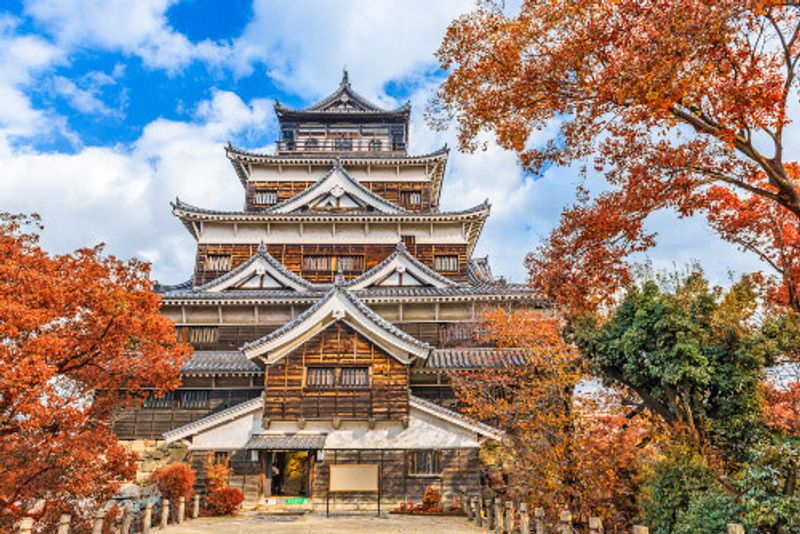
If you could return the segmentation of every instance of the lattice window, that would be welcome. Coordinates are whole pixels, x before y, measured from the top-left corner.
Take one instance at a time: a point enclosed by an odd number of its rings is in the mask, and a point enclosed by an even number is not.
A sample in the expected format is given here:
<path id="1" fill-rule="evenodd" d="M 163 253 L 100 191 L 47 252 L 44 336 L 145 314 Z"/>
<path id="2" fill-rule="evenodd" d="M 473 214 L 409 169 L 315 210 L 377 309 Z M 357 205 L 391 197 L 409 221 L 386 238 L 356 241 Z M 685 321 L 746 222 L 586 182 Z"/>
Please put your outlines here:
<path id="1" fill-rule="evenodd" d="M 352 151 L 353 143 L 351 138 L 342 137 L 338 137 L 334 139 L 334 146 L 335 150 L 340 151 Z"/>
<path id="2" fill-rule="evenodd" d="M 315 388 L 319 389 L 332 388 L 335 386 L 335 381 L 336 367 L 308 367 L 306 375 L 306 386 L 310 388 Z"/>
<path id="3" fill-rule="evenodd" d="M 317 138 L 310 138 L 305 141 L 305 146 L 306 150 L 317 150 L 319 146 L 319 142 Z"/>
<path id="4" fill-rule="evenodd" d="M 337 271 L 341 268 L 342 272 L 361 272 L 364 268 L 364 257 L 359 255 L 338 256 L 328 255 L 305 255 L 303 258 L 303 270 L 308 271 L 328 272 Z"/>
<path id="5" fill-rule="evenodd" d="M 372 139 L 369 143 L 369 150 L 374 152 L 383 150 L 383 144 L 381 140 L 379 139 Z"/>
<path id="6" fill-rule="evenodd" d="M 255 192 L 255 204 L 268 205 L 275 205 L 278 201 L 278 195 L 277 191 L 273 190 L 263 190 Z"/>
<path id="7" fill-rule="evenodd" d="M 457 255 L 443 255 L 439 256 L 434 256 L 434 270 L 441 272 L 458 272 L 459 268 L 459 263 Z"/>
<path id="8" fill-rule="evenodd" d="M 342 367 L 339 371 L 339 386 L 347 388 L 369 387 L 369 367 Z"/>
<path id="9" fill-rule="evenodd" d="M 145 400 L 143 404 L 143 408 L 150 409 L 167 409 L 172 408 L 175 400 L 175 392 L 166 392 L 160 397 L 156 396 L 155 392 L 150 392 Z"/>
<path id="10" fill-rule="evenodd" d="M 405 205 L 418 206 L 422 205 L 422 192 L 418 190 L 412 190 L 410 191 L 401 191 L 400 196 L 401 204 Z"/>
<path id="11" fill-rule="evenodd" d="M 180 402 L 181 408 L 188 409 L 206 409 L 210 408 L 210 391 L 206 390 L 187 390 L 185 391 L 180 391 Z"/>
<path id="12" fill-rule="evenodd" d="M 231 256 L 223 254 L 208 254 L 205 259 L 205 269 L 213 271 L 227 271 L 231 269 Z"/>
<path id="13" fill-rule="evenodd" d="M 442 472 L 441 463 L 441 456 L 440 451 L 431 450 L 408 451 L 408 475 L 438 475 Z"/>
<path id="14" fill-rule="evenodd" d="M 218 339 L 219 331 L 217 327 L 190 327 L 188 331 L 188 342 L 194 344 L 198 345 L 215 343 Z"/>

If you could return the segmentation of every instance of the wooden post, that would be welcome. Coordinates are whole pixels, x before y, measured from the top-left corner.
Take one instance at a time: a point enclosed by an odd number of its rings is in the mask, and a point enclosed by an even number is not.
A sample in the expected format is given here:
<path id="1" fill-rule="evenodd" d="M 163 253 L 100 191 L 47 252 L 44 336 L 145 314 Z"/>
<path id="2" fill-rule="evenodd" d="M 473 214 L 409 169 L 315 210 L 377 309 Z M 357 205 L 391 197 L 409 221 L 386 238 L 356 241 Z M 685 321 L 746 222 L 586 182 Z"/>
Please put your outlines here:
<path id="1" fill-rule="evenodd" d="M 589 522 L 589 530 L 590 534 L 603 534 L 603 529 L 602 522 L 601 518 L 597 517 L 590 517 Z"/>
<path id="2" fill-rule="evenodd" d="M 495 532 L 498 534 L 503 534 L 504 516 L 503 500 L 497 496 L 494 500 L 494 504 Z"/>
<path id="3" fill-rule="evenodd" d="M 545 514 L 543 507 L 536 507 L 534 510 L 534 520 L 535 534 L 546 534 L 546 529 L 544 520 Z"/>
<path id="4" fill-rule="evenodd" d="M 167 527 L 168 523 L 170 507 L 170 503 L 169 499 L 162 499 L 161 522 L 161 528 L 163 529 Z"/>
<path id="5" fill-rule="evenodd" d="M 469 522 L 473 522 L 472 499 L 466 494 L 462 495 L 463 501 L 463 508 Z"/>
<path id="6" fill-rule="evenodd" d="M 71 514 L 61 514 L 59 520 L 59 525 L 57 533 L 60 534 L 69 534 L 71 519 Z M 126 532 L 122 534 L 127 534 Z"/>
<path id="7" fill-rule="evenodd" d="M 26 517 L 19 520 L 18 526 L 20 534 L 31 534 L 33 528 L 34 522 L 33 518 Z"/>
<path id="8" fill-rule="evenodd" d="M 503 533 L 508 534 L 513 534 L 514 530 L 515 523 L 514 518 L 514 504 L 510 499 L 505 502 L 504 527 Z"/>
<path id="9" fill-rule="evenodd" d="M 727 534 L 745 534 L 745 530 L 742 524 L 727 524 Z"/>
<path id="10" fill-rule="evenodd" d="M 192 517 L 192 519 L 196 519 L 199 517 L 200 501 L 200 496 L 199 494 L 195 494 L 193 498 Z"/>
<path id="11" fill-rule="evenodd" d="M 530 534 L 530 519 L 528 506 L 527 502 L 521 502 L 519 506 L 519 514 L 520 534 Z"/>
<path id="12" fill-rule="evenodd" d="M 639 525 L 635 525 L 632 529 L 632 534 L 649 534 L 649 528 L 645 526 Z"/>
<path id="13" fill-rule="evenodd" d="M 484 524 L 483 503 L 483 499 L 480 497 L 473 499 L 474 506 L 475 518 L 475 525 L 481 528 Z"/>
<path id="14" fill-rule="evenodd" d="M 94 516 L 94 520 L 93 525 L 92 534 L 102 534 L 103 530 L 103 524 L 105 515 L 105 511 L 101 509 L 96 512 Z"/>
<path id="15" fill-rule="evenodd" d="M 494 505 L 492 499 L 485 499 L 484 504 L 486 512 L 486 526 L 489 531 L 494 530 L 496 517 L 494 511 Z"/>
<path id="16" fill-rule="evenodd" d="M 150 502 L 146 503 L 143 518 L 143 527 L 142 534 L 150 534 L 151 530 L 152 520 L 152 512 L 153 504 Z"/>
<path id="17" fill-rule="evenodd" d="M 183 523 L 185 516 L 185 496 L 180 496 L 179 499 L 178 509 L 177 516 L 177 523 L 179 524 Z"/>
<path id="18" fill-rule="evenodd" d="M 133 513 L 132 506 L 129 502 L 123 509 L 123 513 L 122 517 L 120 534 L 131 534 L 131 529 L 133 518 Z"/>
<path id="19" fill-rule="evenodd" d="M 563 510 L 560 514 L 560 519 L 559 530 L 560 534 L 573 534 L 572 521 L 572 516 L 570 510 Z"/>

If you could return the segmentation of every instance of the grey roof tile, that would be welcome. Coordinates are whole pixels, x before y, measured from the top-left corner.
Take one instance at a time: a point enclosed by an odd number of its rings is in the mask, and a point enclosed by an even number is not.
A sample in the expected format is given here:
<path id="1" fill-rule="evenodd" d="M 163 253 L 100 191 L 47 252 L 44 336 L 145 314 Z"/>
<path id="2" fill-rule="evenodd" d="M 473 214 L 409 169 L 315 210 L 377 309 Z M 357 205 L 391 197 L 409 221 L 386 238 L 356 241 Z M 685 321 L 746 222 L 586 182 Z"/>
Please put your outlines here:
<path id="1" fill-rule="evenodd" d="M 194 374 L 231 373 L 261 373 L 262 369 L 256 364 L 250 360 L 240 351 L 195 351 L 189 361 L 184 364 L 180 370 L 181 374 L 189 375 Z"/>

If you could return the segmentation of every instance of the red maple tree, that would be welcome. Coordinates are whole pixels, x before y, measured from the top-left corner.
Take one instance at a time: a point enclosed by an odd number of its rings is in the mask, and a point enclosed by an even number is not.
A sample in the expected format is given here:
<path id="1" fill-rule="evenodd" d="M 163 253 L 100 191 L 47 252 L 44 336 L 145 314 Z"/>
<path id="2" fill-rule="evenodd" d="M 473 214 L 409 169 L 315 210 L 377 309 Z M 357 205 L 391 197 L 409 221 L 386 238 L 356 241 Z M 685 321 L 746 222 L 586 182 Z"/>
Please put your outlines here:
<path id="1" fill-rule="evenodd" d="M 435 118 L 458 121 L 461 148 L 476 149 L 480 131 L 492 131 L 500 145 L 518 152 L 524 164 L 536 172 L 546 163 L 565 165 L 576 163 L 603 173 L 610 187 L 592 198 L 583 190 L 579 201 L 563 213 L 559 227 L 528 259 L 533 282 L 545 295 L 569 309 L 583 311 L 608 303 L 618 289 L 631 282 L 626 258 L 655 244 L 655 236 L 645 231 L 644 220 L 656 210 L 670 209 L 683 216 L 704 213 L 723 238 L 756 252 L 783 278 L 773 296 L 798 310 L 795 236 L 800 215 L 800 184 L 795 166 L 785 158 L 788 103 L 798 87 L 797 70 L 800 53 L 800 2 L 775 0 L 563 0 L 544 2 L 527 0 L 517 9 L 505 9 L 501 2 L 482 2 L 477 10 L 452 22 L 438 55 L 444 68 L 451 71 L 434 102 Z M 555 123 L 560 127 L 557 135 L 542 147 L 530 145 L 531 133 Z"/>
<path id="2" fill-rule="evenodd" d="M 160 297 L 152 292 L 148 266 L 136 260 L 124 261 L 102 254 L 102 246 L 51 257 L 38 245 L 38 217 L 0 214 L 0 413 L 0 530 L 6 530 L 21 515 L 39 516 L 58 509 L 75 513 L 103 502 L 135 473 L 135 454 L 125 449 L 110 430 L 112 413 L 119 408 L 141 402 L 149 387 L 161 392 L 179 385 L 179 366 L 189 357 L 190 347 L 177 342 L 173 323 L 159 314 Z"/>

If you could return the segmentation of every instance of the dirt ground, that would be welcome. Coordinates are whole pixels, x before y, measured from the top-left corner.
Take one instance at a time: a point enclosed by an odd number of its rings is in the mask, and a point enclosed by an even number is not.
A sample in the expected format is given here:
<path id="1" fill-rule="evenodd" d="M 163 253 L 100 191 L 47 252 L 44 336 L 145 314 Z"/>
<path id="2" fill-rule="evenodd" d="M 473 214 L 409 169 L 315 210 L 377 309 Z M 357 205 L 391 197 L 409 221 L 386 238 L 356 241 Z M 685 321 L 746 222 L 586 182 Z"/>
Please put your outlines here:
<path id="1" fill-rule="evenodd" d="M 270 534 L 303 534 L 307 533 L 320 534 L 424 534 L 479 533 L 486 532 L 469 524 L 464 517 L 428 517 L 387 515 L 379 517 L 364 515 L 334 515 L 327 517 L 323 514 L 312 513 L 304 516 L 271 516 L 254 513 L 225 518 L 202 518 L 189 521 L 181 525 L 170 526 L 164 534 L 251 534 L 268 532 Z"/>

